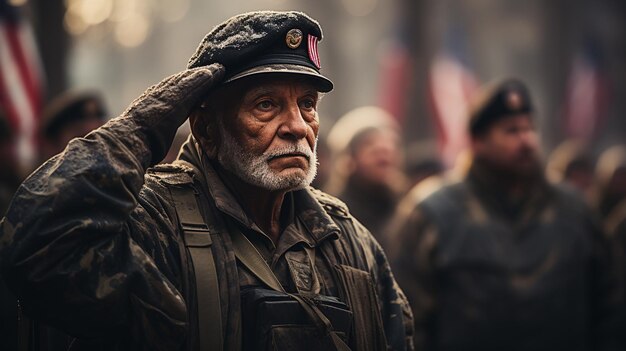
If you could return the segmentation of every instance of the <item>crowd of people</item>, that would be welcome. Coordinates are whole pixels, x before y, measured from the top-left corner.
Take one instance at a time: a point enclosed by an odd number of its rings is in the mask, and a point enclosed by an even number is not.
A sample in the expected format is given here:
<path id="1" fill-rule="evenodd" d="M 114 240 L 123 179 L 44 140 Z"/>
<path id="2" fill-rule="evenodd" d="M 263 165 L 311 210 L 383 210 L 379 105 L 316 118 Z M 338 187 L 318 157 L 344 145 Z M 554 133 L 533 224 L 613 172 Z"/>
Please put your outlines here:
<path id="1" fill-rule="evenodd" d="M 12 152 L 13 134 L 0 113 L 0 210 L 4 218 L 0 235 L 3 268 L 0 291 L 2 350 L 17 350 L 20 342 L 35 350 L 100 349 L 205 349 L 207 344 L 226 349 L 256 349 L 259 330 L 249 339 L 248 305 L 285 291 L 320 323 L 331 323 L 334 331 L 321 338 L 307 339 L 306 334 L 272 334 L 275 349 L 305 349 L 297 339 L 316 340 L 312 347 L 342 350 L 623 350 L 626 344 L 626 145 L 616 145 L 594 156 L 589 145 L 573 140 L 564 142 L 548 157 L 543 157 L 531 91 L 518 79 L 501 80 L 485 86 L 467 114 L 468 154 L 454 169 L 446 170 L 431 141 L 408 145 L 395 118 L 381 108 L 366 105 L 348 112 L 317 142 L 318 123 L 315 110 L 318 93 L 333 89 L 310 52 L 322 35 L 317 22 L 300 13 L 256 13 L 239 16 L 207 35 L 185 72 L 148 91 L 121 116 L 109 120 L 101 95 L 94 92 L 67 93 L 50 103 L 42 120 L 41 166 L 23 183 Z M 220 285 L 213 292 L 222 305 L 203 304 L 196 249 L 210 245 L 213 274 Z M 262 177 L 250 169 L 276 140 L 295 143 L 274 156 Z M 319 317 L 321 301 L 351 310 L 352 325 L 341 331 L 341 315 Z M 205 246 L 198 235 L 208 228 L 231 233 L 234 239 L 212 237 Z M 220 331 L 207 330 L 204 315 L 216 308 Z M 252 23 L 259 41 L 242 39 L 240 23 Z M 247 262 L 252 247 L 273 274 Z M 232 51 L 225 43 L 229 37 L 241 40 Z M 179 204 L 202 209 L 202 214 L 180 208 Z M 190 116 L 190 126 L 173 133 Z M 201 336 L 218 334 L 218 344 Z M 324 298 L 309 305 L 310 295 Z M 262 93 L 270 97 L 255 105 Z M 298 108 L 300 120 L 290 121 Z M 264 284 L 275 290 L 253 289 Z"/>

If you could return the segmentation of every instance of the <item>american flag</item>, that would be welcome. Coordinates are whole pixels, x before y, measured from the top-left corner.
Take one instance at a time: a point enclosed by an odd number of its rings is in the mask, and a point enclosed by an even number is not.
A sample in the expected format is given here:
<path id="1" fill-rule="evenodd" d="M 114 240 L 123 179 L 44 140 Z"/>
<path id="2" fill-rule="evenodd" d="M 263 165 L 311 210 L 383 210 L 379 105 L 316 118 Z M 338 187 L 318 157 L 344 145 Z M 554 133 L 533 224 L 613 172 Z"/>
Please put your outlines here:
<path id="1" fill-rule="evenodd" d="M 478 82 L 469 67 L 467 55 L 464 49 L 465 41 L 461 30 L 449 24 L 445 31 L 443 43 L 430 68 L 429 85 L 429 91 L 432 113 L 437 127 L 439 147 L 442 159 L 447 167 L 452 167 L 456 161 L 458 155 L 466 148 L 468 143 L 467 134 L 467 128 L 470 98 L 478 88 Z"/>
<path id="2" fill-rule="evenodd" d="M 321 67 L 321 65 L 318 50 L 318 43 L 319 39 L 315 36 L 309 34 L 308 37 L 308 49 L 309 57 L 314 64 L 319 70 Z"/>
<path id="3" fill-rule="evenodd" d="M 601 50 L 598 41 L 591 38 L 587 38 L 574 58 L 569 77 L 567 87 L 565 106 L 564 121 L 567 137 L 590 141 L 595 135 L 604 119 L 607 108 L 608 84 L 606 76 L 603 72 Z"/>
<path id="4" fill-rule="evenodd" d="M 32 31 L 29 25 L 21 17 L 20 8 L 12 5 L 5 0 L 0 0 L 0 107 L 6 116 L 16 138 L 15 152 L 22 168 L 26 169 L 33 166 L 37 155 L 37 133 L 42 105 L 42 97 L 43 83 L 41 66 Z"/>
<path id="5" fill-rule="evenodd" d="M 410 86 L 413 75 L 412 58 L 404 41 L 398 40 L 392 43 L 387 49 L 381 63 L 381 71 L 379 99 L 379 105 L 397 119 L 400 125 L 404 124 L 406 118 L 408 107 Z"/>

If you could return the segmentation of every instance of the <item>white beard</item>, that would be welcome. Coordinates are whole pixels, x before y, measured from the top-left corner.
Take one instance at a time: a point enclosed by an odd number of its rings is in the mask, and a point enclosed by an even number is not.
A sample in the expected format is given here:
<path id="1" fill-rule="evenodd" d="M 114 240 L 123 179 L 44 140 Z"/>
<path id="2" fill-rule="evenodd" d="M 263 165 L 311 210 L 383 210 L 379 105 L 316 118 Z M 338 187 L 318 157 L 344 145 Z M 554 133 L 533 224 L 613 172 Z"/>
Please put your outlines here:
<path id="1" fill-rule="evenodd" d="M 258 155 L 253 155 L 246 151 L 234 137 L 219 122 L 220 133 L 222 137 L 222 142 L 217 156 L 218 160 L 223 167 L 236 175 L 244 181 L 248 183 L 270 191 L 285 190 L 295 190 L 302 189 L 310 185 L 317 173 L 317 159 L 316 155 L 317 139 L 313 151 L 309 148 L 300 144 L 295 144 L 289 147 L 274 150 Z M 272 158 L 295 152 L 301 153 L 307 156 L 309 166 L 304 177 L 300 174 L 296 173 L 285 176 L 277 175 L 269 166 L 269 162 Z"/>

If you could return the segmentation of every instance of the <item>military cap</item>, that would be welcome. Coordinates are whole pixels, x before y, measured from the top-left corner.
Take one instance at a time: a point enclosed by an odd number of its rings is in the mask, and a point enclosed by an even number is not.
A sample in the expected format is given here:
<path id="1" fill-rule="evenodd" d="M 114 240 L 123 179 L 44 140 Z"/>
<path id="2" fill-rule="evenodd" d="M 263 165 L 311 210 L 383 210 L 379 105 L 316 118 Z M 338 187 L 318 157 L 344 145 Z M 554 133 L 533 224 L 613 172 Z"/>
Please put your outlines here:
<path id="1" fill-rule="evenodd" d="M 41 129 L 44 135 L 49 136 L 57 135 L 62 128 L 70 123 L 91 117 L 95 117 L 104 121 L 106 117 L 106 112 L 102 98 L 100 94 L 94 91 L 81 91 L 79 92 L 67 92 L 53 99 L 43 111 L 42 124 Z"/>
<path id="2" fill-rule="evenodd" d="M 246 77 L 259 74 L 282 73 L 304 75 L 311 78 L 317 83 L 317 88 L 324 93 L 332 90 L 334 84 L 320 73 L 321 67 L 318 50 L 318 41 L 322 40 L 322 30 L 317 22 L 304 13 L 296 12 L 257 11 L 234 16 L 213 29 L 206 35 L 189 61 L 188 68 L 192 68 L 217 63 L 222 64 L 226 69 L 226 75 L 223 83 L 227 83 Z"/>
<path id="3" fill-rule="evenodd" d="M 479 134 L 494 122 L 504 117 L 512 116 L 522 114 L 529 114 L 533 112 L 533 108 L 529 92 L 525 84 L 518 80 L 514 79 L 507 79 L 489 86 L 475 103 L 470 113 L 469 129 L 472 136 Z"/>

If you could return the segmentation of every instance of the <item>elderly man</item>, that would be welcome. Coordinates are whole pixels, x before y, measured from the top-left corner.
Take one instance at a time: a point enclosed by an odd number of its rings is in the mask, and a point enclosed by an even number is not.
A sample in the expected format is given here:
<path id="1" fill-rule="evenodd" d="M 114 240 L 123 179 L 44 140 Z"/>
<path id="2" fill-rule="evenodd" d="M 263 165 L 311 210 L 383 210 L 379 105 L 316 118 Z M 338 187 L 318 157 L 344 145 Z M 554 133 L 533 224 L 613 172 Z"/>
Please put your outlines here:
<path id="1" fill-rule="evenodd" d="M 471 113 L 469 132 L 474 159 L 467 176 L 463 181 L 445 186 L 414 205 L 412 211 L 405 213 L 393 237 L 396 247 L 392 256 L 398 280 L 406 292 L 415 314 L 417 350 L 587 350 L 616 349 L 616 329 L 611 319 L 616 309 L 614 290 L 616 279 L 610 277 L 610 259 L 606 244 L 582 199 L 572 192 L 549 185 L 542 176 L 538 137 L 534 126 L 532 104 L 526 87 L 518 80 L 505 80 L 487 88 Z"/>
<path id="2" fill-rule="evenodd" d="M 1 253 L 4 278 L 22 300 L 26 312 L 77 337 L 88 349 L 96 343 L 105 349 L 156 350 L 321 349 L 364 350 L 411 349 L 411 314 L 404 296 L 396 284 L 381 248 L 338 200 L 307 186 L 315 176 L 318 123 L 317 106 L 321 93 L 332 90 L 332 83 L 321 74 L 317 45 L 323 34 L 317 22 L 299 12 L 255 12 L 234 17 L 208 32 L 186 69 L 149 89 L 121 115 L 83 138 L 72 140 L 62 154 L 51 158 L 22 184 L 2 226 Z M 176 130 L 189 116 L 193 134 L 173 164 L 151 168 L 165 156 Z"/>

